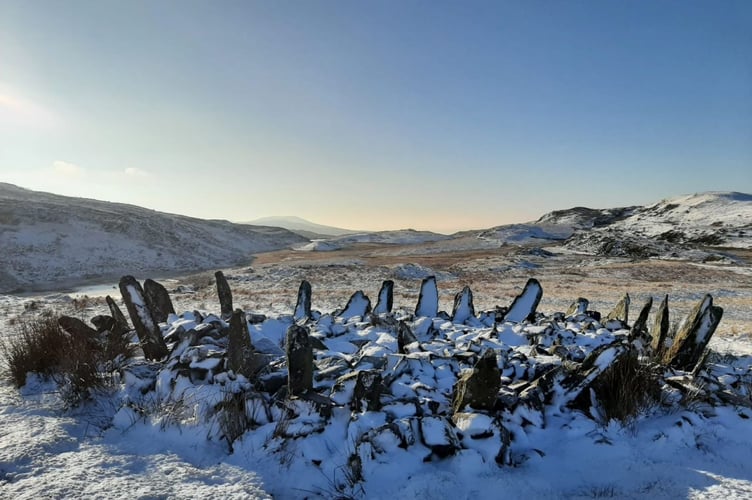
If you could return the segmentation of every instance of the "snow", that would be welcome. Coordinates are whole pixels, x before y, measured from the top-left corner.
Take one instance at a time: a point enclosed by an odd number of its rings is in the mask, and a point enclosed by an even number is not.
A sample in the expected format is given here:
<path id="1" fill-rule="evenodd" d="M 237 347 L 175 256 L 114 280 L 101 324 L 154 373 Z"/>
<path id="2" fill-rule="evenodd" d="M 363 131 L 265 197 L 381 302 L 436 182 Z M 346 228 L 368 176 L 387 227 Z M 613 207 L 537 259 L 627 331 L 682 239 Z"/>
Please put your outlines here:
<path id="1" fill-rule="evenodd" d="M 340 404 L 326 422 L 310 403 L 300 400 L 285 401 L 285 410 L 273 405 L 268 416 L 257 399 L 246 403 L 255 425 L 235 442 L 231 453 L 212 412 L 228 391 L 251 386 L 243 377 L 233 378 L 224 372 L 195 383 L 165 368 L 157 375 L 153 366 L 140 360 L 127 368 L 119 385 L 78 408 L 64 408 L 54 385 L 32 377 L 22 392 L 0 382 L 0 497 L 191 498 L 467 498 L 748 498 L 752 496 L 752 410 L 739 406 L 678 405 L 682 393 L 665 389 L 665 401 L 626 425 L 591 418 L 582 412 L 557 408 L 542 414 L 523 409 L 503 421 L 513 435 L 510 465 L 499 466 L 495 460 L 502 439 L 494 413 L 467 410 L 448 418 L 453 383 L 484 349 L 495 348 L 505 386 L 523 382 L 536 371 L 561 363 L 559 357 L 534 348 L 565 350 L 574 360 L 627 335 L 577 315 L 556 325 L 556 334 L 548 334 L 548 325 L 510 322 L 495 324 L 488 308 L 511 303 L 514 283 L 529 277 L 529 270 L 511 266 L 507 257 L 490 255 L 443 266 L 433 259 L 408 264 L 405 259 L 372 266 L 340 260 L 254 266 L 255 271 L 239 272 L 232 284 L 242 308 L 268 314 L 266 321 L 248 326 L 255 349 L 274 359 L 275 375 L 285 374 L 283 345 L 286 329 L 293 324 L 296 291 L 301 279 L 310 279 L 316 288 L 315 306 L 333 312 L 357 287 L 374 293 L 384 279 L 417 280 L 437 275 L 442 285 L 426 317 L 412 318 L 417 282 L 396 282 L 394 318 L 407 321 L 420 342 L 412 345 L 408 355 L 397 354 L 396 331 L 385 316 L 315 314 L 305 323 L 329 350 L 316 350 L 316 389 Z M 646 262 L 630 268 L 619 259 L 588 261 L 566 255 L 536 259 L 528 254 L 548 292 L 553 281 L 563 290 L 538 308 L 548 314 L 565 309 L 578 294 L 592 298 L 591 308 L 609 310 L 627 286 L 637 287 L 644 274 L 656 273 L 653 283 L 666 283 L 665 287 L 631 295 L 640 303 L 651 293 L 670 293 L 672 320 L 678 320 L 708 290 L 725 310 L 722 335 L 713 336 L 710 346 L 720 355 L 707 370 L 714 383 L 736 393 L 749 392 L 752 345 L 749 317 L 749 268 L 740 263 L 734 276 L 710 274 L 715 265 L 698 264 L 696 281 L 688 284 Z M 381 412 L 350 411 L 355 378 L 334 389 L 336 374 L 377 367 L 391 384 Z M 183 313 L 170 317 L 162 332 L 203 326 L 191 311 L 217 309 L 214 291 L 196 285 L 171 294 Z M 43 297 L 0 296 L 0 335 L 12 334 L 10 320 L 17 314 L 27 318 L 45 304 L 67 312 L 73 306 L 71 297 L 56 294 Z M 472 284 L 479 321 L 460 324 L 434 317 L 440 300 L 447 301 L 466 283 Z M 680 200 L 681 209 L 669 209 L 660 217 L 678 221 L 687 210 L 707 211 L 715 204 L 737 204 L 742 216 L 749 200 L 742 196 L 718 194 Z M 172 354 L 192 366 L 213 371 L 224 346 L 184 346 Z M 464 237 L 427 244 L 428 253 L 447 248 L 495 248 L 503 239 Z M 441 459 L 426 446 L 454 443 L 460 446 L 454 455 Z M 360 457 L 362 481 L 350 481 L 352 456 Z M 597 370 L 608 365 L 618 351 L 607 348 L 596 361 Z M 499 236 L 527 244 L 541 239 L 509 233 Z M 547 260 L 566 268 L 567 273 L 554 277 Z M 395 248 L 392 255 L 408 255 L 414 248 Z M 529 292 L 518 307 L 529 311 Z M 618 225 L 641 214 L 637 208 Z M 566 234 L 562 230 L 546 229 L 546 235 Z"/>

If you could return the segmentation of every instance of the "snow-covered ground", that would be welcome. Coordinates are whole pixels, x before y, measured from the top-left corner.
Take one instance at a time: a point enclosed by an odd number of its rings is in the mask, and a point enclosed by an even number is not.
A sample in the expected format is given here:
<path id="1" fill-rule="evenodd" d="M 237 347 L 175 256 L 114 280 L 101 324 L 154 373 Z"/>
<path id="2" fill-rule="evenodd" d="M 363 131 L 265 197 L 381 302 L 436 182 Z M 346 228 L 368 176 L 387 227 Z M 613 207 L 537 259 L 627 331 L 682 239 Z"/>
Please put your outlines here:
<path id="1" fill-rule="evenodd" d="M 164 411 L 138 418 L 122 408 L 133 390 L 124 385 L 80 408 L 64 410 L 54 392 L 54 386 L 34 379 L 20 393 L 4 382 L 0 386 L 0 494 L 22 498 L 53 497 L 196 498 L 210 496 L 234 498 L 410 498 L 414 497 L 479 498 L 517 497 L 534 498 L 745 498 L 752 494 L 752 439 L 749 409 L 699 404 L 687 409 L 660 405 L 630 425 L 598 422 L 577 411 L 548 413 L 546 425 L 516 428 L 512 444 L 513 466 L 500 466 L 492 459 L 498 451 L 498 439 L 474 440 L 468 437 L 474 430 L 488 430 L 489 423 L 480 411 L 456 429 L 465 429 L 462 448 L 453 456 L 424 462 L 430 451 L 419 441 L 403 450 L 385 434 L 377 440 L 382 449 L 363 454 L 362 481 L 350 484 L 348 463 L 358 436 L 384 425 L 387 412 L 353 412 L 348 408 L 336 409 L 322 432 L 305 433 L 321 425 L 318 415 L 300 413 L 291 423 L 307 437 L 277 439 L 278 422 L 263 423 L 234 442 L 231 454 L 210 420 L 163 403 Z M 251 336 L 258 345 L 278 346 L 295 304 L 297 285 L 305 276 L 313 283 L 313 308 L 326 312 L 342 308 L 350 293 L 361 288 L 374 299 L 380 279 L 395 278 L 395 307 L 413 308 L 421 279 L 431 272 L 446 272 L 447 266 L 365 266 L 362 262 L 328 260 L 320 262 L 276 263 L 226 271 L 238 307 L 277 318 L 251 327 Z M 548 268 L 551 257 L 527 256 L 539 260 L 544 294 L 539 310 L 548 314 L 565 309 L 574 296 L 589 296 L 593 307 L 607 313 L 621 289 L 616 285 L 637 268 L 610 261 L 583 288 L 559 268 L 556 289 Z M 732 298 L 746 305 L 735 325 L 742 330 L 716 334 L 711 346 L 721 352 L 752 353 L 749 284 L 733 290 L 721 280 L 721 287 L 689 282 L 674 290 L 672 304 L 692 304 L 710 290 L 720 305 Z M 110 287 L 88 288 L 90 299 L 82 304 L 65 293 L 31 297 L 1 296 L 5 336 L 13 332 L 10 318 L 28 316 L 47 306 L 85 317 L 107 311 L 95 294 L 118 294 Z M 347 335 L 363 335 L 372 340 L 370 355 L 393 352 L 395 339 L 385 330 L 371 329 L 357 317 L 339 320 L 344 336 L 322 337 L 331 350 L 327 356 L 352 356 L 359 350 Z M 179 311 L 218 311 L 214 287 L 205 274 L 165 282 Z M 509 304 L 531 270 L 485 271 L 491 283 L 474 282 L 476 312 L 495 303 Z M 490 331 L 483 323 L 454 325 L 432 321 L 456 347 Z M 439 309 L 451 310 L 451 298 L 471 267 L 464 267 L 438 280 Z M 427 387 L 403 390 L 429 391 L 442 406 L 452 382 L 435 374 L 430 377 L 418 376 Z M 516 350 L 529 348 L 511 328 L 498 335 L 500 344 Z M 392 417 L 408 418 L 412 409 L 393 404 Z M 417 335 L 425 335 L 425 318 L 411 323 Z M 632 282 L 635 305 L 645 296 L 643 283 L 637 291 Z M 219 397 L 216 388 L 195 399 Z M 587 293 L 602 287 L 603 297 Z M 749 370 L 749 358 L 742 358 L 743 370 Z M 472 264 L 479 273 L 485 260 Z M 736 311 L 724 304 L 732 319 Z M 602 286 L 605 279 L 611 279 L 612 287 Z"/>
<path id="2" fill-rule="evenodd" d="M 255 426 L 232 443 L 232 453 L 218 432 L 212 406 L 240 383 L 218 374 L 213 383 L 187 384 L 162 366 L 163 380 L 142 394 L 138 380 L 130 377 L 78 408 L 65 408 L 53 383 L 32 377 L 20 392 L 4 381 L 0 382 L 0 497 L 175 498 L 500 498 L 748 498 L 752 496 L 752 412 L 747 405 L 658 404 L 627 425 L 602 421 L 578 410 L 546 411 L 545 425 L 520 423 L 515 412 L 503 417 L 512 434 L 509 464 L 498 466 L 499 428 L 484 411 L 465 411 L 447 427 L 452 384 L 470 367 L 466 359 L 475 348 L 494 347 L 508 383 L 521 383 L 540 366 L 558 362 L 554 356 L 533 355 L 525 333 L 512 323 L 499 323 L 494 335 L 491 317 L 480 313 L 511 304 L 529 278 L 538 278 L 544 293 L 537 310 L 548 316 L 567 309 L 578 296 L 590 299 L 590 309 L 608 313 L 625 292 L 631 293 L 633 315 L 649 297 L 657 303 L 668 293 L 672 322 L 678 321 L 708 292 L 725 314 L 710 346 L 715 352 L 713 378 L 748 396 L 752 349 L 752 267 L 749 263 L 750 197 L 733 193 L 711 193 L 625 209 L 561 211 L 535 223 L 443 236 L 402 230 L 316 242 L 333 245 L 329 252 L 281 251 L 257 255 L 251 267 L 224 269 L 238 308 L 270 317 L 249 327 L 254 345 L 277 359 L 275 371 L 284 372 L 281 341 L 295 309 L 297 289 L 302 279 L 311 281 L 313 308 L 324 313 L 308 323 L 328 350 L 317 352 L 316 391 L 342 403 L 326 421 L 302 401 L 266 416 L 255 406 Z M 382 371 L 394 375 L 381 412 L 350 409 L 347 404 L 353 381 L 337 384 L 336 371 L 346 365 L 364 370 L 377 358 L 398 359 L 394 327 L 362 318 L 353 312 L 365 303 L 361 296 L 338 318 L 325 314 L 342 309 L 353 292 L 361 289 L 374 303 L 383 280 L 394 280 L 394 307 L 418 337 L 404 369 L 388 364 Z M 120 297 L 115 282 L 104 280 L 73 293 L 0 295 L 0 336 L 15 335 L 15 322 L 48 308 L 85 319 L 108 312 L 103 296 Z M 609 238 L 635 235 L 648 240 L 670 231 L 680 231 L 675 247 L 721 229 L 730 253 L 726 260 L 707 260 L 707 242 L 677 259 L 637 259 L 586 251 L 588 241 L 562 246 L 562 239 L 580 234 L 594 235 L 593 249 Z M 195 309 L 206 315 L 220 312 L 212 272 L 174 277 L 167 266 L 162 274 L 137 267 L 118 272 L 158 278 L 168 289 L 179 314 L 161 327 L 166 336 L 179 324 L 189 325 Z M 27 232 L 20 214 L 0 219 L 3 241 L 41 249 L 32 255 L 15 249 L 4 257 L 41 259 L 68 235 L 42 241 L 46 225 Z M 476 316 L 471 318 L 466 300 L 460 308 L 464 325 L 437 318 L 412 317 L 422 280 L 435 275 L 438 296 L 421 310 L 452 311 L 455 294 L 468 285 L 473 291 Z M 579 331 L 569 349 L 585 352 L 621 333 Z M 189 255 L 200 239 L 226 248 L 239 237 L 199 236 L 181 229 L 190 239 L 178 252 Z M 430 448 L 448 437 L 456 445 L 455 454 L 441 459 Z M 97 234 L 95 228 L 74 220 L 66 230 L 75 236 Z M 197 367 L 213 366 L 214 360 L 200 357 L 221 347 L 195 351 Z M 198 254 L 197 269 L 219 266 L 210 254 Z M 271 248 L 288 247 L 288 240 L 269 230 Z M 54 262 L 78 274 L 73 254 Z M 116 256 L 118 251 L 96 247 L 88 258 Z M 29 283 L 46 270 L 32 266 Z M 157 224 L 153 235 L 176 234 Z M 358 452 L 361 478 L 353 477 L 358 465 L 350 460 Z M 397 401 L 417 395 L 418 405 Z M 134 249 L 133 258 L 153 258 Z M 154 242 L 147 239 L 143 247 L 148 254 Z M 415 441 L 400 446 L 411 432 Z M 157 373 L 146 369 L 145 381 Z"/>

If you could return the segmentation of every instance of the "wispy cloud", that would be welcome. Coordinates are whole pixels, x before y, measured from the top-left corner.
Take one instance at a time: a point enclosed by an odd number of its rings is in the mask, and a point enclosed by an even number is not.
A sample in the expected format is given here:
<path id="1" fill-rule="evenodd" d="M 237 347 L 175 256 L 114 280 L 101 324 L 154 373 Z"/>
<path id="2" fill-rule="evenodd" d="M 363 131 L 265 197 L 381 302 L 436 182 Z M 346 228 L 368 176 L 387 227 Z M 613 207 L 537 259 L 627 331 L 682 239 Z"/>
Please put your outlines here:
<path id="1" fill-rule="evenodd" d="M 83 176 L 85 172 L 84 168 L 72 163 L 67 162 L 58 160 L 58 161 L 53 162 L 53 169 L 54 173 L 66 177 L 79 177 Z"/>
<path id="2" fill-rule="evenodd" d="M 146 171 L 138 168 L 132 167 L 127 167 L 129 168 L 125 168 L 124 172 L 126 176 L 132 177 L 136 177 L 141 178 L 148 177 L 150 176 L 149 172 Z"/>
<path id="3" fill-rule="evenodd" d="M 54 125 L 57 121 L 56 117 L 51 111 L 41 104 L 21 96 L 14 92 L 9 92 L 0 88 L 0 126 L 4 123 L 10 126 L 21 126 L 48 127 Z"/>

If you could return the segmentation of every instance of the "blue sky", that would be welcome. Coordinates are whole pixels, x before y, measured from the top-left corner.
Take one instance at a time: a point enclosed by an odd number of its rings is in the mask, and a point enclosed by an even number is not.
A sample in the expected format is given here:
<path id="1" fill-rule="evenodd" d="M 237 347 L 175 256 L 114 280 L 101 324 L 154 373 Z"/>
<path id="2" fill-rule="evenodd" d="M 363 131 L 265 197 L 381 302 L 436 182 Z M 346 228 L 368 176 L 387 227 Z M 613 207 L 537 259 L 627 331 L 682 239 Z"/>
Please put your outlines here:
<path id="1" fill-rule="evenodd" d="M 491 2 L 357 1 L 1 1 L 0 6 L 0 180 L 35 189 L 130 203 L 199 217 L 244 220 L 270 215 L 298 215 L 321 223 L 361 229 L 412 228 L 451 231 L 534 219 L 546 211 L 578 205 L 598 207 L 648 203 L 679 194 L 711 190 L 752 190 L 752 2 L 642 1 L 495 1 Z"/>

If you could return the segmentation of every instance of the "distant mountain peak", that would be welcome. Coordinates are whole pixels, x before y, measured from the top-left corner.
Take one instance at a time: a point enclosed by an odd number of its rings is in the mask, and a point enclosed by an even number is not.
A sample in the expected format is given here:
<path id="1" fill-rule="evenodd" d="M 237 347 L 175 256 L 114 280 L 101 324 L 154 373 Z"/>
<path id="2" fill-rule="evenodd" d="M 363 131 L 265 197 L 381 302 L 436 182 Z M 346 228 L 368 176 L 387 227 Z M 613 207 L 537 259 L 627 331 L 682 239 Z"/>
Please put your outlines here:
<path id="1" fill-rule="evenodd" d="M 274 226 L 284 228 L 302 235 L 308 238 L 315 238 L 341 236 L 365 232 L 324 225 L 312 222 L 298 216 L 268 216 L 245 222 L 243 224 Z"/>

